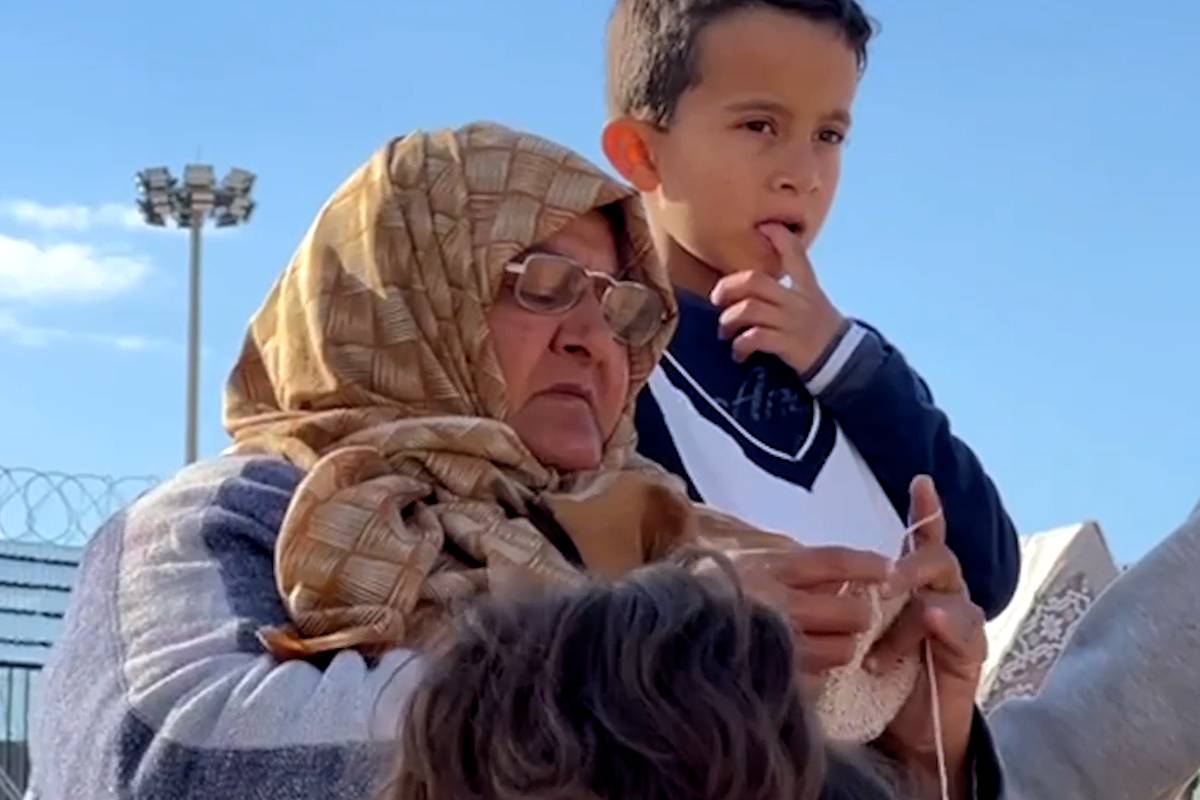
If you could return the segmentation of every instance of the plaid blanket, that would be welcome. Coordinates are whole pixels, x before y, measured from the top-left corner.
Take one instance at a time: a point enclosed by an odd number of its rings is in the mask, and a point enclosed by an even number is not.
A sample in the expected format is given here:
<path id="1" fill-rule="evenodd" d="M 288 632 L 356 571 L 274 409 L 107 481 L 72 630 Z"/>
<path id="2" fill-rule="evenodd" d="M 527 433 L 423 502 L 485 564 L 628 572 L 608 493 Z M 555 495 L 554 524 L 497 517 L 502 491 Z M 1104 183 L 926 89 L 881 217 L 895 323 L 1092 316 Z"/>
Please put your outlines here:
<path id="1" fill-rule="evenodd" d="M 300 661 L 279 662 L 265 653 L 256 633 L 265 625 L 279 625 L 288 619 L 275 584 L 274 546 L 285 511 L 302 474 L 294 466 L 271 458 L 229 457 L 191 467 L 108 522 L 95 537 L 85 557 L 61 638 L 40 682 L 40 708 L 31 735 L 33 768 L 27 800 L 234 800 L 370 799 L 377 796 L 390 777 L 404 707 L 422 673 L 422 663 L 409 651 L 392 651 L 372 665 L 355 651 L 341 651 L 319 666 Z M 979 718 L 974 743 L 974 798 L 993 798 L 1000 795 L 1000 776 L 986 725 Z"/>
<path id="2" fill-rule="evenodd" d="M 257 458 L 227 458 L 194 466 L 146 496 L 102 527 L 86 554 L 61 639 L 40 683 L 40 709 L 31 736 L 33 767 L 28 800 L 255 798 L 261 800 L 374 796 L 388 774 L 403 705 L 421 671 L 411 652 L 393 651 L 373 667 L 355 652 L 340 652 L 320 668 L 305 662 L 279 663 L 265 654 L 255 634 L 261 626 L 283 623 L 287 617 L 275 586 L 273 559 L 275 538 L 300 473 L 286 462 Z"/>

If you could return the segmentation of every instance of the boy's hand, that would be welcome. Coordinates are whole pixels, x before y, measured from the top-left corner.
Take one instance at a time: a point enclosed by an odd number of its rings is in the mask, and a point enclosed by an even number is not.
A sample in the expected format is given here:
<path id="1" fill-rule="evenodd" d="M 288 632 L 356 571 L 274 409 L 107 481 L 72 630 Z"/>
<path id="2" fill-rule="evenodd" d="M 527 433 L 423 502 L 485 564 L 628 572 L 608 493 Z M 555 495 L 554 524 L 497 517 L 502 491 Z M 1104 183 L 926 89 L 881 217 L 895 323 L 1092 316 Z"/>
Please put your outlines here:
<path id="1" fill-rule="evenodd" d="M 733 356 L 739 363 L 757 351 L 776 355 L 801 375 L 810 371 L 845 325 L 845 319 L 821 290 L 800 238 L 780 224 L 772 223 L 759 227 L 780 255 L 784 272 L 791 278 L 791 287 L 786 287 L 762 271 L 749 270 L 729 275 L 718 282 L 709 299 L 724 310 L 720 318 L 720 331 L 723 338 L 733 338 Z"/>
<path id="2" fill-rule="evenodd" d="M 839 595 L 838 590 L 847 582 L 880 585 L 888 578 L 890 563 L 879 554 L 842 547 L 796 547 L 787 549 L 760 549 L 739 551 L 729 554 L 747 596 L 777 611 L 791 625 L 801 657 L 802 668 L 808 675 L 817 675 L 850 662 L 854 656 L 857 638 L 871 626 L 872 610 L 869 599 L 860 595 Z"/>

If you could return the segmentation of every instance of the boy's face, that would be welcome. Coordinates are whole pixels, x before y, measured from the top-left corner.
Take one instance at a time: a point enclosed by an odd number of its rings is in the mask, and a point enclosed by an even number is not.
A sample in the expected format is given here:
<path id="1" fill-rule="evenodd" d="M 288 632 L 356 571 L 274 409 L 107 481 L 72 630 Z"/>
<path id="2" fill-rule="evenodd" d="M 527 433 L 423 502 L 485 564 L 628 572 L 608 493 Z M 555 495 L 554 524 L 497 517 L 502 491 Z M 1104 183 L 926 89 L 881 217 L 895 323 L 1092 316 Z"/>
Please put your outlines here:
<path id="1" fill-rule="evenodd" d="M 860 76 L 855 54 L 834 28 L 779 9 L 759 8 L 730 13 L 709 25 L 699 38 L 699 82 L 683 94 L 667 130 L 649 130 L 645 140 L 659 185 L 644 193 L 653 224 L 689 254 L 721 275 L 753 268 L 780 278 L 782 270 L 778 253 L 758 227 L 772 221 L 787 223 L 807 248 L 816 237 L 829 212 L 839 180 L 842 146 L 850 126 L 850 111 Z"/>

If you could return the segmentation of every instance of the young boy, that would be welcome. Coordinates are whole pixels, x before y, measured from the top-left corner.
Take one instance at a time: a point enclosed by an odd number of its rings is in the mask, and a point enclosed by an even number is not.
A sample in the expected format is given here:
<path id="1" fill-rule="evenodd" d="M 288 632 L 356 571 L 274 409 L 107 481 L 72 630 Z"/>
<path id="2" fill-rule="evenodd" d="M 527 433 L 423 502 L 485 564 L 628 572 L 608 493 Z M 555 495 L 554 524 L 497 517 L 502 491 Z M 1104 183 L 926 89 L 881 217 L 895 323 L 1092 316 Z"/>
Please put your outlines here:
<path id="1" fill-rule="evenodd" d="M 766 528 L 786 532 L 804 544 L 833 544 L 887 552 L 897 547 L 914 475 L 930 474 L 941 496 L 948 523 L 948 542 L 961 564 L 972 598 L 992 618 L 1005 607 L 1015 588 L 1019 570 L 1018 540 L 996 490 L 969 448 L 951 434 L 947 416 L 936 407 L 924 382 L 877 330 L 845 317 L 822 291 L 806 255 L 832 205 L 839 178 L 841 151 L 873 27 L 855 0 L 618 0 L 608 32 L 609 122 L 603 136 L 604 151 L 616 169 L 642 193 L 655 240 L 678 289 L 681 316 L 677 336 L 639 403 L 637 419 L 641 453 L 685 478 L 694 497 Z"/>

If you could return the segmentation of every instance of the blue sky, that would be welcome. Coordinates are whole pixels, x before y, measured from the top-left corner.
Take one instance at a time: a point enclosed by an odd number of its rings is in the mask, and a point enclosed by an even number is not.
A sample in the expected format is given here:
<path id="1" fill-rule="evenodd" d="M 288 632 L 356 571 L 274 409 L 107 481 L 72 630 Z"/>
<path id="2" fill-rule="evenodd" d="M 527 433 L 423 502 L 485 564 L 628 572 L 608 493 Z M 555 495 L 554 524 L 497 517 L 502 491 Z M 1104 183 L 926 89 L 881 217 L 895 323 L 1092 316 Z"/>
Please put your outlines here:
<path id="1" fill-rule="evenodd" d="M 923 372 L 958 431 L 982 456 L 1023 532 L 1090 518 L 1102 521 L 1120 560 L 1132 560 L 1173 528 L 1200 498 L 1200 243 L 1200 82 L 1200 3 L 1163 0 L 1150 12 L 1124 0 L 983 3 L 877 0 L 868 6 L 883 25 L 860 96 L 839 203 L 813 257 L 826 288 L 843 309 L 882 328 Z M 328 193 L 381 143 L 400 132 L 488 118 L 535 130 L 597 158 L 602 102 L 602 31 L 609 0 L 239 3 L 212 0 L 197 14 L 162 2 L 0 4 L 0 465 L 119 474 L 170 474 L 182 457 L 187 246 L 182 234 L 141 229 L 132 216 L 133 173 L 140 167 L 202 160 L 257 171 L 259 208 L 250 226 L 205 242 L 202 451 L 214 455 L 226 444 L 219 417 L 220 390 L 250 317 Z"/>

